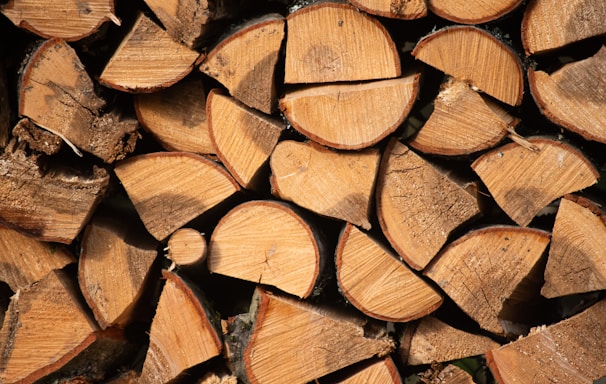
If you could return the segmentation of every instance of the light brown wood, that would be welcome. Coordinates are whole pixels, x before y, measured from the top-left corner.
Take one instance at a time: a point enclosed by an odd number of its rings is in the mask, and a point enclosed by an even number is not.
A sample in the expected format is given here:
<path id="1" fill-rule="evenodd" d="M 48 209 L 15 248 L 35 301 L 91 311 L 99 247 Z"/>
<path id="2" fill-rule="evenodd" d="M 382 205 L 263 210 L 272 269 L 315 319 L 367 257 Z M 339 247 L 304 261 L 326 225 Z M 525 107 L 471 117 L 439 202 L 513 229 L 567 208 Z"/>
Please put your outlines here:
<path id="1" fill-rule="evenodd" d="M 358 8 L 368 13 L 379 16 L 398 19 L 408 20 L 421 18 L 427 16 L 427 6 L 425 0 L 350 0 L 350 3 L 354 5 Z"/>
<path id="2" fill-rule="evenodd" d="M 167 244 L 167 258 L 174 262 L 176 265 L 183 266 L 189 266 L 200 265 L 206 261 L 207 253 L 207 246 L 205 236 L 197 230 L 192 228 L 182 228 L 175 231 L 170 237 Z"/>
<path id="3" fill-rule="evenodd" d="M 60 269 L 77 260 L 67 250 L 62 247 L 55 244 L 42 242 L 8 228 L 0 226 L 0 266 L 0 281 L 7 283 L 13 292 L 23 289 L 40 280 L 54 269 Z"/>
<path id="4" fill-rule="evenodd" d="M 216 326 L 213 321 L 203 295 L 184 279 L 171 272 L 163 271 L 162 275 L 166 282 L 162 291 L 156 312 L 149 332 L 150 342 L 145 359 L 139 383 L 164 383 L 173 379 L 185 370 L 219 355 L 222 349 L 221 341 Z"/>
<path id="5" fill-rule="evenodd" d="M 225 200 L 239 190 L 239 186 L 227 172 L 217 164 L 203 157 L 194 154 L 183 152 L 172 152 L 162 153 L 158 152 L 141 155 L 129 158 L 117 164 L 114 170 L 127 192 L 146 228 L 156 239 L 163 240 L 180 227 Z"/>
<path id="6" fill-rule="evenodd" d="M 567 193 L 571 193 L 590 186 L 596 183 L 599 176 L 598 172 L 580 151 L 565 143 L 551 139 L 541 138 L 531 138 L 526 140 L 538 150 L 532 151 L 516 143 L 511 143 L 495 149 L 483 155 L 473 162 L 471 167 L 480 177 L 497 203 L 511 219 L 521 226 L 527 226 L 538 212 L 551 202 Z"/>
<path id="7" fill-rule="evenodd" d="M 606 301 L 602 300 L 583 312 L 553 325 L 540 327 L 534 330 L 527 336 L 497 349 L 487 352 L 487 358 L 488 364 L 493 374 L 500 384 L 508 384 L 532 381 L 538 384 L 558 382 L 576 384 L 589 384 L 606 375 L 606 361 L 603 356 L 606 351 L 606 340 L 603 336 L 606 331 L 604 319 L 606 315 Z"/>
<path id="8" fill-rule="evenodd" d="M 401 68 L 396 46 L 386 30 L 377 20 L 358 11 L 352 6 L 344 3 L 320 2 L 320 3 L 301 8 L 287 17 L 288 38 L 286 44 L 285 75 L 284 81 L 289 84 L 302 83 L 321 83 L 343 81 L 374 80 L 392 78 L 401 76 Z"/>
<path id="9" fill-rule="evenodd" d="M 64 143 L 60 137 L 48 131 L 37 126 L 28 118 L 21 118 L 12 129 L 12 136 L 21 142 L 25 142 L 30 149 L 36 152 L 51 155 L 58 153 Z"/>
<path id="10" fill-rule="evenodd" d="M 477 199 L 467 192 L 434 166 L 416 154 L 396 139 L 391 139 L 384 153 L 377 183 L 376 200 L 377 213 L 382 230 L 390 243 L 407 264 L 417 270 L 423 269 L 440 250 L 453 230 L 480 214 Z"/>
<path id="11" fill-rule="evenodd" d="M 489 350 L 497 348 L 501 345 L 487 337 L 466 332 L 451 326 L 432 316 L 427 316 L 417 322 L 417 323 L 406 328 L 399 350 L 405 364 L 412 365 L 432 364 L 434 362 L 446 362 L 483 354 Z"/>
<path id="12" fill-rule="evenodd" d="M 131 29 L 106 65 L 98 80 L 104 85 L 119 90 L 133 93 L 144 92 L 150 92 L 171 86 L 186 76 L 192 70 L 199 53 L 173 40 L 165 30 L 161 28 L 141 12 Z"/>
<path id="13" fill-rule="evenodd" d="M 358 84 L 315 85 L 286 93 L 280 100 L 280 108 L 294 128 L 320 144 L 340 149 L 360 149 L 372 146 L 396 130 L 408 115 L 418 95 L 420 74 L 415 74 L 403 78 L 384 80 Z"/>
<path id="14" fill-rule="evenodd" d="M 373 191 L 380 158 L 379 151 L 372 149 L 356 152 L 336 152 L 312 143 L 302 143 L 291 141 L 281 141 L 276 147 L 270 158 L 270 164 L 272 172 L 271 181 L 274 194 L 284 200 L 291 201 L 318 214 L 343 220 L 359 226 L 365 229 L 370 229 L 370 201 Z"/>
<path id="15" fill-rule="evenodd" d="M 206 373 L 196 384 L 239 384 L 236 376 L 226 374 L 220 375 L 213 373 Z"/>
<path id="16" fill-rule="evenodd" d="M 275 14 L 270 14 L 249 22 L 240 29 L 221 41 L 217 46 L 210 51 L 200 67 L 201 71 L 222 83 L 229 91 L 232 96 L 248 106 L 269 114 L 274 110 L 277 104 L 275 77 L 275 72 L 283 39 L 285 35 L 285 22 L 282 16 Z"/>
<path id="17" fill-rule="evenodd" d="M 606 252 L 603 245 L 606 240 L 606 215 L 597 204 L 585 198 L 570 195 L 561 199 L 555 221 L 549 255 L 545 272 L 545 284 L 541 291 L 542 295 L 548 298 L 578 293 L 602 290 L 606 289 Z"/>
<path id="18" fill-rule="evenodd" d="M 206 112 L 206 95 L 201 77 L 187 77 L 170 87 L 156 92 L 135 95 L 135 109 L 138 119 L 143 127 L 150 132 L 157 141 L 166 149 L 170 151 L 176 151 L 191 152 L 201 154 L 214 154 L 214 149 L 208 131 L 208 122 Z"/>
<path id="19" fill-rule="evenodd" d="M 157 241 L 147 234 L 144 228 L 126 220 L 117 218 L 125 213 L 106 211 L 105 214 L 98 213 L 87 227 L 82 238 L 81 251 L 78 266 L 78 281 L 83 295 L 101 328 L 105 329 L 114 325 L 124 327 L 133 319 L 133 311 L 142 294 L 145 281 L 150 273 L 151 267 L 157 255 Z"/>
<path id="20" fill-rule="evenodd" d="M 443 155 L 466 155 L 493 147 L 505 137 L 508 133 L 519 121 L 496 103 L 476 92 L 464 81 L 449 78 L 446 82 L 442 84 L 440 92 L 434 101 L 434 107 L 433 111 L 421 129 L 408 143 L 413 148 L 425 153 Z"/>
<path id="21" fill-rule="evenodd" d="M 250 201 L 239 205 L 226 214 L 218 223 L 211 236 L 207 262 L 209 271 L 262 284 L 275 286 L 285 292 L 303 298 L 311 294 L 319 277 L 322 264 L 326 263 L 328 256 L 325 248 L 316 234 L 317 229 L 311 225 L 287 204 L 281 202 L 263 201 Z"/>
<path id="22" fill-rule="evenodd" d="M 441 29 L 425 37 L 418 42 L 412 53 L 415 58 L 438 69 L 459 80 L 465 81 L 500 101 L 513 106 L 521 104 L 524 90 L 521 62 L 513 50 L 484 30 L 471 26 L 454 26 Z"/>
<path id="23" fill-rule="evenodd" d="M 395 364 L 390 356 L 387 356 L 382 359 L 372 359 L 365 363 L 360 363 L 361 367 L 355 372 L 344 379 L 336 381 L 337 384 L 366 384 L 370 383 L 383 384 L 402 384 L 403 382 Z"/>
<path id="24" fill-rule="evenodd" d="M 207 101 L 207 112 L 209 128 L 209 135 L 216 154 L 231 174 L 242 187 L 249 189 L 254 189 L 261 184 L 260 175 L 266 176 L 262 172 L 284 128 L 284 123 L 245 106 L 233 98 L 223 95 L 218 90 L 214 90 L 209 93 Z M 263 180 L 263 186 L 267 180 Z"/>
<path id="25" fill-rule="evenodd" d="M 606 84 L 603 80 L 606 76 L 606 47 L 603 47 L 593 56 L 584 60 L 567 64 L 555 72 L 550 74 L 543 71 L 536 71 L 529 68 L 528 76 L 531 92 L 537 104 L 544 115 L 554 122 L 590 140 L 606 143 L 606 117 L 603 112 L 606 105 Z"/>
<path id="26" fill-rule="evenodd" d="M 606 3 L 600 1 L 574 0 L 567 1 L 555 0 L 534 0 L 529 2 L 525 10 L 521 28 L 523 45 L 527 55 L 538 54 L 558 48 L 580 40 L 606 33 L 606 24 L 602 23 L 606 16 Z"/>
<path id="27" fill-rule="evenodd" d="M 522 2 L 522 0 L 477 0 L 472 2 L 461 0 L 428 0 L 427 5 L 430 11 L 445 19 L 463 24 L 480 24 L 498 19 L 516 9 Z"/>
<path id="28" fill-rule="evenodd" d="M 11 0 L 0 6 L 0 12 L 18 27 L 23 28 L 44 38 L 60 38 L 69 41 L 76 41 L 88 36 L 97 31 L 104 22 L 111 21 L 118 26 L 122 23 L 114 13 L 114 0 L 92 0 L 88 1 L 76 0 L 67 1 L 39 0 Z"/>
<path id="29" fill-rule="evenodd" d="M 419 375 L 423 383 L 432 384 L 473 384 L 476 382 L 472 376 L 467 372 L 453 364 L 450 364 L 446 366 L 437 366 L 436 369 L 431 369 Z"/>
<path id="30" fill-rule="evenodd" d="M 94 84 L 77 56 L 76 51 L 63 40 L 55 39 L 43 42 L 31 56 L 22 74 L 19 92 L 19 114 L 27 117 L 37 125 L 59 136 L 69 144 L 77 154 L 81 155 L 78 149 L 91 153 L 109 163 L 121 159 L 134 150 L 135 144 L 139 136 L 137 132 L 138 124 L 135 119 L 123 119 L 118 111 L 105 112 L 106 102 L 95 94 Z"/>
<path id="31" fill-rule="evenodd" d="M 431 286 L 421 278 L 415 274 L 402 262 L 378 243 L 352 225 L 348 223 L 340 236 L 336 254 L 337 280 L 342 294 L 357 308 L 368 316 L 382 320 L 396 322 L 405 322 L 422 317 L 434 311 L 441 305 L 443 300 L 440 294 Z"/>
<path id="32" fill-rule="evenodd" d="M 506 300 L 522 302 L 532 294 L 533 283 L 520 285 L 525 279 L 538 285 L 539 276 L 534 276 L 534 268 L 540 260 L 549 242 L 549 233 L 535 229 L 510 226 L 493 226 L 472 231 L 449 244 L 427 268 L 424 274 L 438 284 L 455 303 L 484 329 L 496 334 L 503 334 L 504 330 L 500 320 L 510 317 L 504 320 L 514 320 L 516 313 L 510 313 Z"/>

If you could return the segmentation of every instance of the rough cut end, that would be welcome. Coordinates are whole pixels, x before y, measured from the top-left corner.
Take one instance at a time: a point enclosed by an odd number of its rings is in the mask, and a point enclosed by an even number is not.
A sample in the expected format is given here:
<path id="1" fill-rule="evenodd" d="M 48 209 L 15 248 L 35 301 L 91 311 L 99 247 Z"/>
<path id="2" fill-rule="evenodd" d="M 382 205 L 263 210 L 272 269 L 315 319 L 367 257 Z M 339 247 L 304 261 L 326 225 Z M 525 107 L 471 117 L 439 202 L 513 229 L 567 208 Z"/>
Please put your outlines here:
<path id="1" fill-rule="evenodd" d="M 427 5 L 425 0 L 352 0 L 349 2 L 358 8 L 370 14 L 390 18 L 406 20 L 418 19 L 427 16 Z"/>
<path id="2" fill-rule="evenodd" d="M 428 0 L 428 7 L 432 12 L 441 17 L 448 20 L 463 24 L 480 24 L 495 20 L 511 12 L 521 4 L 523 0 L 486 0 L 471 4 L 467 1 L 463 0 Z"/>

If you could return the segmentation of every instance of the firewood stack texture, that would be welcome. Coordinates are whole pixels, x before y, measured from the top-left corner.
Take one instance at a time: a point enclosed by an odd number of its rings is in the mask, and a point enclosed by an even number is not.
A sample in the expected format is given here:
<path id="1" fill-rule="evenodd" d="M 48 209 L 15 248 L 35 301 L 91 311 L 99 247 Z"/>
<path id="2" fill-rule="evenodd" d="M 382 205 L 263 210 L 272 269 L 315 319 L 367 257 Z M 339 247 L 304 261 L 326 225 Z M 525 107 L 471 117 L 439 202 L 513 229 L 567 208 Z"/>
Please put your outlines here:
<path id="1" fill-rule="evenodd" d="M 0 3 L 0 383 L 450 383 L 592 383 L 606 376 L 606 188 L 601 179 L 606 169 L 606 2 L 585 0 L 331 0 L 222 0 L 9 0 Z"/>

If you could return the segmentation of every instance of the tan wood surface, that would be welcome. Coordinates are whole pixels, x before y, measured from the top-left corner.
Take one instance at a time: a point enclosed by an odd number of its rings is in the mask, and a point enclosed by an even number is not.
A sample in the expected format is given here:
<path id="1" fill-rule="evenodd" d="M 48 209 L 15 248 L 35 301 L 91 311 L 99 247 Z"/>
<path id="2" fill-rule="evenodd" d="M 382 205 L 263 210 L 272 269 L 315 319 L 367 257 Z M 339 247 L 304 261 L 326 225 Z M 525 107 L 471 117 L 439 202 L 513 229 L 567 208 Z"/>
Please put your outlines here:
<path id="1" fill-rule="evenodd" d="M 423 0 L 352 0 L 349 2 L 358 8 L 370 14 L 384 17 L 407 20 L 418 19 L 427 16 L 427 3 Z"/>
<path id="2" fill-rule="evenodd" d="M 204 235 L 197 230 L 192 228 L 182 228 L 175 231 L 170 237 L 167 244 L 167 258 L 174 262 L 176 265 L 183 266 L 189 266 L 200 265 L 206 261 L 207 253 L 207 244 Z"/>
<path id="3" fill-rule="evenodd" d="M 523 0 L 477 0 L 472 2 L 461 0 L 428 0 L 427 5 L 430 11 L 448 20 L 463 24 L 479 24 L 498 19 L 511 12 L 521 4 Z"/>

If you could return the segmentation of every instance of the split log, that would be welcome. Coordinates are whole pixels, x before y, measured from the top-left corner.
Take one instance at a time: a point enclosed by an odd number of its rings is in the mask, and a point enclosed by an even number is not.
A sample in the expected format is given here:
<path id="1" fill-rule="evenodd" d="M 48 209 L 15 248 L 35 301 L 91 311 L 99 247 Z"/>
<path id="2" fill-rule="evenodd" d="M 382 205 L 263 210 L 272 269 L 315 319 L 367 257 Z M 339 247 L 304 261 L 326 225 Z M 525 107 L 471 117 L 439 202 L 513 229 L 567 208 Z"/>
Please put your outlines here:
<path id="1" fill-rule="evenodd" d="M 420 74 L 415 74 L 403 78 L 384 80 L 358 84 L 316 85 L 289 92 L 280 100 L 280 108 L 294 128 L 320 144 L 340 149 L 360 149 L 372 146 L 395 131 L 408 115 L 418 95 Z"/>
<path id="2" fill-rule="evenodd" d="M 321 379 L 317 381 L 322 384 L 326 383 L 347 384 L 366 384 L 370 383 L 393 384 L 402 384 L 404 383 L 398 372 L 397 368 L 390 356 L 387 356 L 381 359 L 372 359 L 353 365 L 331 375 L 331 380 L 325 380 Z"/>
<path id="3" fill-rule="evenodd" d="M 581 197 L 569 195 L 561 199 L 553 230 L 552 240 L 545 272 L 545 284 L 540 292 L 546 297 L 550 298 L 577 293 L 606 290 L 606 260 L 603 246 L 606 240 L 606 215 L 596 203 Z"/>
<path id="4" fill-rule="evenodd" d="M 158 240 L 163 240 L 177 229 L 225 200 L 239 190 L 239 186 L 227 172 L 217 164 L 203 157 L 194 154 L 183 152 L 162 152 L 141 155 L 129 158 L 117 164 L 114 170 L 127 192 L 147 230 Z"/>
<path id="5" fill-rule="evenodd" d="M 472 376 L 467 372 L 453 364 L 445 366 L 438 365 L 419 375 L 422 383 L 429 384 L 472 384 L 476 382 Z"/>
<path id="6" fill-rule="evenodd" d="M 418 42 L 412 53 L 415 58 L 459 80 L 465 81 L 500 101 L 513 106 L 521 104 L 524 90 L 522 66 L 517 54 L 509 47 L 484 30 L 471 26 L 454 26 L 444 28 L 425 37 Z"/>
<path id="7" fill-rule="evenodd" d="M 270 164 L 272 172 L 271 181 L 273 193 L 281 199 L 291 201 L 318 214 L 343 220 L 359 226 L 368 230 L 371 226 L 369 219 L 370 211 L 370 202 L 379 165 L 380 155 L 376 149 L 368 149 L 357 152 L 338 152 L 330 150 L 312 142 L 302 143 L 287 140 L 278 143 L 270 159 Z"/>
<path id="8" fill-rule="evenodd" d="M 606 101 L 606 53 L 606 47 L 603 47 L 593 56 L 584 60 L 567 64 L 552 74 L 540 71 L 529 69 L 528 78 L 531 92 L 542 113 L 553 122 L 590 140 L 606 143 L 606 117 L 603 112 Z"/>
<path id="9" fill-rule="evenodd" d="M 202 292 L 195 289 L 193 285 L 172 272 L 163 271 L 162 275 L 166 282 L 161 294 L 157 309 L 149 332 L 150 340 L 139 383 L 165 383 L 175 378 L 185 370 L 219 355 L 222 349 L 221 342 L 214 316 L 211 314 Z"/>
<path id="10" fill-rule="evenodd" d="M 207 111 L 209 131 L 209 135 L 216 154 L 231 174 L 241 186 L 247 189 L 254 189 L 260 185 L 260 177 L 265 176 L 262 171 L 275 147 L 284 128 L 284 123 L 254 110 L 227 96 L 220 94 L 217 90 L 213 90 L 208 94 L 207 105 Z"/>
<path id="11" fill-rule="evenodd" d="M 31 56 L 22 74 L 19 95 L 19 114 L 27 117 L 37 125 L 59 136 L 72 146 L 75 152 L 80 153 L 73 145 L 102 159 L 107 163 L 121 159 L 134 150 L 135 144 L 139 136 L 137 132 L 138 124 L 135 119 L 123 119 L 118 111 L 103 112 L 107 107 L 106 102 L 95 94 L 94 85 L 74 50 L 63 40 L 55 39 L 46 41 L 39 46 Z"/>
<path id="12" fill-rule="evenodd" d="M 262 284 L 272 285 L 287 293 L 303 298 L 307 297 L 312 293 L 328 257 L 326 248 L 316 226 L 312 225 L 287 204 L 279 202 L 265 201 L 249 201 L 234 208 L 221 219 L 214 230 L 210 240 L 207 264 L 210 272 L 217 273 Z"/>
<path id="13" fill-rule="evenodd" d="M 430 11 L 443 18 L 457 23 L 466 24 L 481 24 L 498 19 L 511 12 L 521 4 L 523 0 L 483 0 L 472 3 L 461 0 L 428 0 L 428 7 Z"/>
<path id="14" fill-rule="evenodd" d="M 493 226 L 472 231 L 449 244 L 426 269 L 424 274 L 438 284 L 455 303 L 484 329 L 496 334 L 506 333 L 500 320 L 516 321 L 521 315 L 515 311 L 518 304 L 528 302 L 539 293 L 542 277 L 536 266 L 540 264 L 541 258 L 549 242 L 549 233 L 536 229 L 508 226 Z"/>
<path id="15" fill-rule="evenodd" d="M 188 77 L 170 87 L 156 92 L 135 95 L 135 110 L 140 123 L 164 148 L 170 151 L 176 151 L 191 152 L 201 154 L 214 154 L 214 148 L 210 140 L 206 112 L 206 96 L 201 78 L 193 77 Z"/>
<path id="16" fill-rule="evenodd" d="M 135 93 L 152 91 L 168 87 L 174 84 L 191 72 L 199 53 L 173 40 L 167 32 L 141 13 L 130 30 L 101 73 L 99 80 L 103 85 L 122 91 Z"/>
<path id="17" fill-rule="evenodd" d="M 223 40 L 214 48 L 210 51 L 200 67 L 201 71 L 222 83 L 229 91 L 232 96 L 248 106 L 268 114 L 272 113 L 277 103 L 275 77 L 276 66 L 285 33 L 285 21 L 281 15 L 270 14 L 249 22 Z"/>
<path id="18" fill-rule="evenodd" d="M 214 373 L 208 373 L 203 376 L 201 380 L 195 383 L 198 384 L 239 384 L 236 376 L 226 374 L 222 375 L 218 375 Z"/>
<path id="19" fill-rule="evenodd" d="M 606 5 L 602 2 L 596 2 L 584 0 L 572 0 L 568 1 L 552 0 L 534 0 L 529 2 L 525 10 L 521 28 L 523 45 L 527 55 L 539 54 L 591 37 L 606 34 L 606 26 L 603 22 L 606 17 Z"/>
<path id="20" fill-rule="evenodd" d="M 568 193 L 572 193 L 595 184 L 599 177 L 599 173 L 584 155 L 572 146 L 556 140 L 543 138 L 531 138 L 527 140 L 536 150 L 530 150 L 516 143 L 510 143 L 495 149 L 483 155 L 473 162 L 471 167 L 480 177 L 497 203 L 511 219 L 521 226 L 527 226 L 538 212 L 554 200 Z"/>
<path id="21" fill-rule="evenodd" d="M 422 317 L 432 312 L 440 306 L 443 300 L 440 294 L 431 286 L 421 278 L 413 273 L 407 266 L 379 244 L 351 224 L 347 224 L 340 237 L 336 253 L 337 280 L 342 294 L 357 308 L 368 316 L 382 320 L 396 322 L 405 322 Z"/>
<path id="22" fill-rule="evenodd" d="M 258 287 L 254 294 L 250 313 L 239 316 L 232 320 L 228 328 L 227 343 L 230 353 L 230 362 L 232 370 L 243 381 L 253 383 L 305 383 L 355 363 L 375 356 L 382 357 L 390 353 L 394 347 L 393 340 L 388 337 L 385 329 L 371 326 L 362 320 L 344 317 L 318 307 L 283 296 L 277 296 Z"/>
<path id="23" fill-rule="evenodd" d="M 0 12 L 6 16 L 13 24 L 36 34 L 44 38 L 59 38 L 68 41 L 77 41 L 97 32 L 103 23 L 110 21 L 119 26 L 122 22 L 114 13 L 114 0 L 70 1 L 38 0 L 12 0 L 0 6 Z"/>
<path id="24" fill-rule="evenodd" d="M 167 244 L 167 253 L 166 257 L 178 266 L 191 267 L 201 266 L 206 261 L 207 253 L 207 244 L 203 234 L 192 228 L 181 228 L 174 232 L 170 237 Z"/>
<path id="25" fill-rule="evenodd" d="M 20 142 L 26 143 L 28 148 L 29 148 L 36 153 L 50 155 L 58 153 L 62 146 L 63 142 L 60 137 L 48 131 L 37 126 L 28 118 L 21 118 L 12 130 L 12 136 Z"/>
<path id="26" fill-rule="evenodd" d="M 456 228 L 480 214 L 477 200 L 430 163 L 423 159 L 397 140 L 392 139 L 385 150 L 378 179 L 376 196 L 377 215 L 384 234 L 399 255 L 414 269 L 421 270 L 428 264 L 446 242 L 449 235 Z"/>
<path id="27" fill-rule="evenodd" d="M 606 375 L 606 361 L 604 357 L 606 350 L 606 340 L 603 336 L 606 332 L 604 319 L 606 315 L 606 300 L 602 300 L 583 312 L 553 325 L 540 327 L 534 330 L 527 336 L 487 353 L 488 364 L 497 381 L 504 384 L 524 382 L 531 382 L 539 384 L 556 382 L 582 384 L 589 384 Z"/>
<path id="28" fill-rule="evenodd" d="M 343 81 L 376 80 L 402 76 L 400 62 L 396 46 L 385 28 L 375 19 L 360 12 L 352 6 L 344 3 L 322 2 L 299 9 L 287 17 L 288 38 L 286 43 L 285 76 L 284 80 L 286 84 L 307 83 L 321 83 Z"/>
<path id="29" fill-rule="evenodd" d="M 349 0 L 353 5 L 362 10 L 371 14 L 383 17 L 407 20 L 417 19 L 427 16 L 427 3 L 423 0 Z"/>

